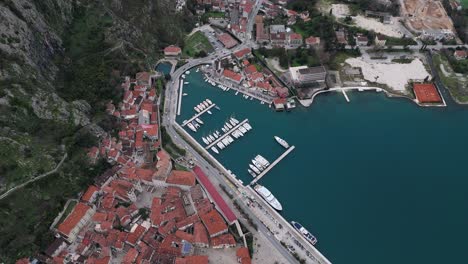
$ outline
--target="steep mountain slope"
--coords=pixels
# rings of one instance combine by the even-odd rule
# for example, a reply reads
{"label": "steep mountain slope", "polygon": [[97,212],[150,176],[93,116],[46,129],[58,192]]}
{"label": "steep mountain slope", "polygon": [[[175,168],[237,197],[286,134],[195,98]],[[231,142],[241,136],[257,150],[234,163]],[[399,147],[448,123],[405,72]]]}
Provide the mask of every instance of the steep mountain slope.
{"label": "steep mountain slope", "polygon": [[54,168],[66,152],[69,156],[59,172],[33,184],[0,201],[0,262],[10,263],[21,256],[27,256],[43,248],[51,240],[47,229],[67,198],[76,196],[92,179],[107,167],[103,162],[92,168],[87,164],[83,149],[95,143],[95,136],[111,129],[113,120],[103,113],[105,102],[121,97],[118,86],[122,76],[151,68],[160,55],[163,47],[170,44],[182,44],[184,36],[193,26],[193,15],[187,10],[175,15],[173,0],[0,0],[0,194],[20,183],[24,182]]}

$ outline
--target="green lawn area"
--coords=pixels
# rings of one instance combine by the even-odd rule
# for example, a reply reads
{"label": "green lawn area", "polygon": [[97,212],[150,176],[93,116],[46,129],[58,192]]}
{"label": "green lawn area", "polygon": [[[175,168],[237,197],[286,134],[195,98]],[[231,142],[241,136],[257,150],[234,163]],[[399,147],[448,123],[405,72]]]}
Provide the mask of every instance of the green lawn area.
{"label": "green lawn area", "polygon": [[341,69],[341,64],[343,63],[349,58],[357,57],[357,55],[354,55],[348,52],[342,51],[334,55],[334,56],[331,61],[330,60],[329,66],[331,70],[337,70]]}
{"label": "green lawn area", "polygon": [[[438,54],[433,54],[433,63],[437,70],[442,82],[447,88],[456,101],[463,102],[468,102],[468,90],[467,86],[468,82],[461,82],[458,78],[454,76],[454,72],[453,72],[447,59],[444,55]],[[440,67],[441,63],[444,65],[444,69],[451,75],[445,76]]]}
{"label": "green lawn area", "polygon": [[203,54],[199,54],[203,51],[207,54],[213,51],[213,48],[207,37],[201,32],[198,31],[186,39],[185,44],[183,51],[184,54],[191,57],[201,56]]}
{"label": "green lawn area", "polygon": [[210,18],[223,18],[225,17],[225,13],[223,12],[217,12],[213,11],[211,12],[207,12],[202,15],[202,21],[207,21],[209,17]]}
{"label": "green lawn area", "polygon": [[461,3],[464,8],[468,8],[468,0],[461,0]]}

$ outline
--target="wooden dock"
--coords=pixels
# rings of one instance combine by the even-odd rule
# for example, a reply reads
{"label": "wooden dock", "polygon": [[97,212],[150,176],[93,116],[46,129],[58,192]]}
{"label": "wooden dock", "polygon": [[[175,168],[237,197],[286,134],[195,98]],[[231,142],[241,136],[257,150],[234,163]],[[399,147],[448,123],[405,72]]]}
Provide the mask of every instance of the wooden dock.
{"label": "wooden dock", "polygon": [[227,136],[232,132],[245,123],[248,122],[248,119],[246,119],[244,120],[235,126],[227,132],[222,135],[212,143],[205,147],[205,149],[209,149],[210,148]]}
{"label": "wooden dock", "polygon": [[212,108],[215,107],[215,104],[211,104],[210,106],[203,110],[199,113],[198,113],[194,116],[188,120],[182,123],[182,126],[185,126],[186,125],[197,118],[198,117],[200,116]]}
{"label": "wooden dock", "polygon": [[279,157],[272,163],[271,163],[269,167],[268,167],[257,176],[250,184],[251,185],[255,184],[258,181],[276,165],[283,159],[291,152],[295,149],[295,146],[292,146],[288,149]]}

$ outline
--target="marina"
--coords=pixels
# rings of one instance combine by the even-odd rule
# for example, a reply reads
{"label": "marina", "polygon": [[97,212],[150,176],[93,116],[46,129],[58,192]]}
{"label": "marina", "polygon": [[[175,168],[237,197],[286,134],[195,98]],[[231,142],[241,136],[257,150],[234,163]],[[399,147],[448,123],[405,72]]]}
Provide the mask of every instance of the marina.
{"label": "marina", "polygon": [[[386,98],[385,93],[345,91],[353,100],[348,104],[341,93],[325,93],[316,97],[312,106],[308,109],[298,105],[293,114],[285,112],[275,112],[267,106],[236,96],[233,90],[225,92],[204,82],[202,75],[193,72],[185,78],[190,82],[190,96],[184,97],[181,114],[177,119],[180,124],[194,114],[192,108],[208,97],[223,109],[209,119],[197,134],[206,134],[219,128],[232,113],[247,118],[255,126],[248,138],[233,144],[215,159],[245,183],[253,181],[247,165],[259,153],[272,162],[286,150],[272,138],[276,135],[287,140],[291,145],[295,145],[294,154],[281,161],[258,182],[269,189],[284,207],[279,216],[273,208],[253,209],[260,213],[266,211],[276,219],[286,218],[287,222],[279,221],[282,226],[290,225],[291,220],[297,221],[320,240],[316,247],[333,263],[367,264],[416,263],[461,263],[464,253],[463,242],[468,233],[464,223],[468,220],[468,211],[458,209],[465,207],[462,197],[466,197],[466,179],[459,167],[466,156],[463,151],[468,145],[464,139],[468,132],[466,107],[450,105],[444,109],[422,109],[409,100]],[[445,243],[434,243],[419,238],[429,236],[428,230],[433,230]],[[433,190],[443,183],[443,195],[433,195]],[[448,128],[452,132],[448,140],[440,140]],[[443,157],[434,153],[434,147],[448,154]],[[394,251],[387,259],[381,259],[382,252]],[[428,165],[426,166],[408,166],[409,161]],[[451,252],[448,254],[425,254],[429,250],[433,252]],[[273,221],[266,216],[262,221]],[[391,131],[391,137],[382,137]],[[304,210],[305,203],[311,210]],[[255,200],[263,199],[255,194]],[[433,214],[440,210],[445,214]],[[303,238],[302,244],[309,243]],[[411,146],[402,150],[401,146]],[[205,146],[198,138],[200,145]]]}
{"label": "marina", "polygon": [[188,120],[187,120],[182,123],[182,126],[184,126],[190,123],[195,120],[195,119],[199,117],[210,110],[211,109],[217,105],[214,104],[212,104],[206,108],[198,113],[196,114]]}
{"label": "marina", "polygon": [[275,166],[290,153],[295,149],[295,146],[292,146],[289,148],[280,156],[269,166],[256,177],[250,184],[251,185],[255,184],[258,181],[264,176]]}
{"label": "marina", "polygon": [[215,139],[215,141],[211,143],[207,146],[206,145],[205,149],[209,149],[214,146],[219,142],[225,138],[226,137],[230,135],[230,133],[231,133],[237,129],[245,123],[248,122],[248,119],[245,119],[231,129],[226,132],[226,133],[222,135],[217,139]]}

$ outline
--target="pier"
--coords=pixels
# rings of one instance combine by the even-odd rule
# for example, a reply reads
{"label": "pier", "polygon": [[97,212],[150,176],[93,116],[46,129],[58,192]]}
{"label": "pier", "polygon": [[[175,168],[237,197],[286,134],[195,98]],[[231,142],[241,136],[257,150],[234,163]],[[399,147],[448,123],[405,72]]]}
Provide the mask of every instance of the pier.
{"label": "pier", "polygon": [[235,126],[230,130],[222,135],[212,143],[206,147],[205,148],[205,149],[209,149],[210,148],[227,136],[232,132],[245,123],[248,122],[248,119],[246,119],[244,120]]}
{"label": "pier", "polygon": [[181,79],[180,82],[180,87],[178,103],[177,110],[177,115],[180,115],[181,109],[181,104],[182,106],[181,100],[182,102],[183,87],[184,83],[184,79]]}
{"label": "pier", "polygon": [[215,104],[211,104],[210,106],[203,110],[199,113],[198,113],[194,116],[188,120],[184,122],[183,122],[182,126],[184,126],[188,124],[190,122],[194,120],[198,117],[200,116],[212,108],[216,106]]}
{"label": "pier", "polygon": [[276,165],[283,159],[291,152],[295,149],[295,146],[292,146],[289,148],[268,167],[263,171],[256,177],[254,179],[250,184],[251,185],[255,184],[255,183],[263,177],[267,173]]}
{"label": "pier", "polygon": [[344,89],[341,90],[345,98],[348,103],[350,102],[350,100],[347,95]]}

